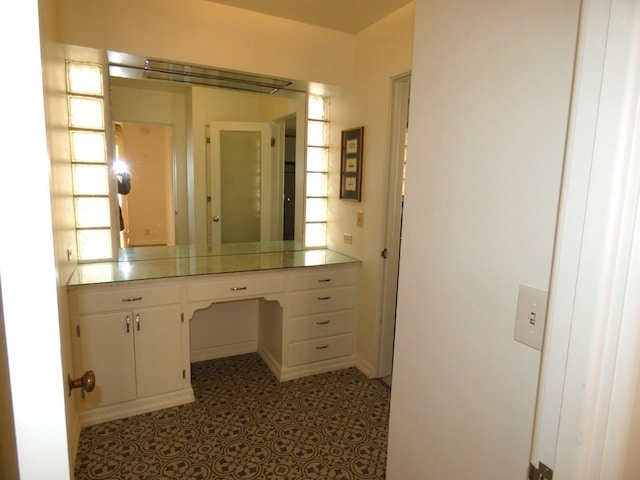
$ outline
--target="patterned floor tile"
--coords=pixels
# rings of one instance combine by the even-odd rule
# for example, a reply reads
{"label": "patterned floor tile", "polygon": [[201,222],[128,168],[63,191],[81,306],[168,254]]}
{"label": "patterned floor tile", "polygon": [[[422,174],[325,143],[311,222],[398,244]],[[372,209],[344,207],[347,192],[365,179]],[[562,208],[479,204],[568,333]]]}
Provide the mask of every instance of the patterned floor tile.
{"label": "patterned floor tile", "polygon": [[351,368],[279,383],[256,353],[192,364],[192,380],[196,401],[190,404],[88,427],[82,430],[75,469],[76,480],[114,479],[139,480],[173,479],[188,480],[228,479],[295,480],[330,479],[334,480],[383,479],[386,465],[390,388],[381,382],[368,379],[355,368]]}

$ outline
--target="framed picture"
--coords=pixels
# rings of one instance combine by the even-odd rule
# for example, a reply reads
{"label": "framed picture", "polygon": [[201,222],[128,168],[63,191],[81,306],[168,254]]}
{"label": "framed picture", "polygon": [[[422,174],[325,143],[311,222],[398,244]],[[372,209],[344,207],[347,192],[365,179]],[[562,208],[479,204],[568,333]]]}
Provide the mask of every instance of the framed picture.
{"label": "framed picture", "polygon": [[340,198],[350,200],[361,201],[362,189],[363,138],[364,136],[364,127],[356,127],[358,128],[347,129],[342,131],[341,166],[341,178]]}

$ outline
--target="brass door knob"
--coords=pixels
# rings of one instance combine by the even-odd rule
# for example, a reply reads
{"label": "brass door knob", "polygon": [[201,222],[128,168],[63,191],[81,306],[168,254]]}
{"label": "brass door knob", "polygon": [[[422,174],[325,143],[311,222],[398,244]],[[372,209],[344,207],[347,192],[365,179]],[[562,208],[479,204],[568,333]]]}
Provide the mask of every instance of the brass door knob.
{"label": "brass door knob", "polygon": [[95,386],[95,373],[91,370],[87,370],[83,375],[83,376],[77,379],[73,379],[68,375],[69,396],[71,395],[71,391],[75,388],[82,388],[82,390],[86,392],[92,392]]}

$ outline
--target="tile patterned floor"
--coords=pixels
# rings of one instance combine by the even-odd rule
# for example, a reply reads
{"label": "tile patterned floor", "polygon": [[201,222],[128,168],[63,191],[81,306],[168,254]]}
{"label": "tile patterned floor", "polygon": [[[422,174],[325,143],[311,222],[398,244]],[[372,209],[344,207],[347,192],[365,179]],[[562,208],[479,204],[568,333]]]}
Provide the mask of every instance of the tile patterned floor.
{"label": "tile patterned floor", "polygon": [[351,368],[279,383],[256,353],[192,364],[192,381],[196,398],[194,403],[88,427],[82,430],[75,471],[77,480],[112,479],[173,479],[188,480],[222,479],[297,480],[336,479],[340,480],[383,479],[385,475],[390,389],[380,381],[368,379],[355,368]]}

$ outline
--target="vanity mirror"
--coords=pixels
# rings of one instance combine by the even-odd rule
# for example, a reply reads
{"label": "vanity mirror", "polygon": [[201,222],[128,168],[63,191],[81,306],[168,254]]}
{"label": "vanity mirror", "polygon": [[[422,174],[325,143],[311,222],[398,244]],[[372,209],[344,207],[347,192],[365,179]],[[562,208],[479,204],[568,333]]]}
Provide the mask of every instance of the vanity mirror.
{"label": "vanity mirror", "polygon": [[114,146],[118,179],[130,182],[130,189],[123,188],[118,198],[122,216],[119,259],[164,258],[171,256],[259,252],[301,249],[304,224],[304,165],[306,110],[306,92],[294,90],[291,82],[156,61],[112,52],[109,56],[109,77],[111,117],[114,122]]}

